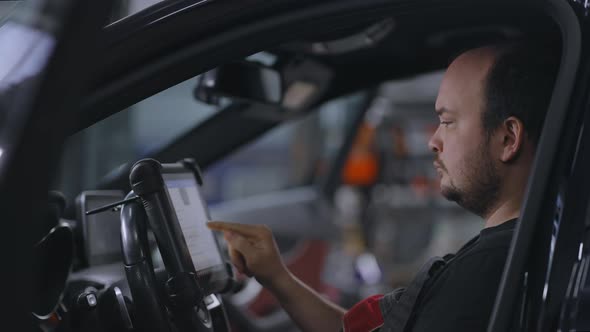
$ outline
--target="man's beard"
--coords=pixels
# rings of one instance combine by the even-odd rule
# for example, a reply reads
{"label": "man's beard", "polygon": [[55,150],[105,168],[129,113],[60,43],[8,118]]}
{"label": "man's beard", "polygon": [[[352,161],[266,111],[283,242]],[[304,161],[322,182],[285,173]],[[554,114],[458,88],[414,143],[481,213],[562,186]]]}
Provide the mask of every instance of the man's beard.
{"label": "man's beard", "polygon": [[449,186],[441,187],[441,194],[447,199],[455,202],[467,210],[485,219],[490,215],[493,210],[498,198],[500,186],[500,178],[497,170],[489,156],[486,154],[487,146],[480,150],[482,152],[479,158],[476,157],[471,160],[467,160],[463,163],[466,167],[461,170],[464,178],[464,185],[460,188],[455,185],[450,177],[450,175],[442,163],[440,163],[442,167],[449,177]]}

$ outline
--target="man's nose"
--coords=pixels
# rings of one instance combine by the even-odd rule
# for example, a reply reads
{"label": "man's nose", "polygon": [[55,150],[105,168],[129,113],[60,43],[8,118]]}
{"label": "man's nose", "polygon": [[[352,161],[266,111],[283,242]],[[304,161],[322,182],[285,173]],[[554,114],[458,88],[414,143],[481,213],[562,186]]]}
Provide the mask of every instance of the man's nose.
{"label": "man's nose", "polygon": [[428,142],[428,145],[431,151],[435,153],[439,153],[442,152],[442,143],[438,134],[439,132],[438,127],[437,129],[431,137]]}

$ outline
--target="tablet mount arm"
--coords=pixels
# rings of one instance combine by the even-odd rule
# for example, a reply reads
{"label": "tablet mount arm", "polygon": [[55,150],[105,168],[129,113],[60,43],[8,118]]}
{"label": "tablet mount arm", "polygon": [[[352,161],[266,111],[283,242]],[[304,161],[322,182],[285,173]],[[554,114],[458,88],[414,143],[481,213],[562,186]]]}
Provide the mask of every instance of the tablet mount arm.
{"label": "tablet mount arm", "polygon": [[[188,249],[176,216],[169,203],[161,173],[162,164],[152,159],[144,159],[133,165],[130,175],[130,182],[133,194],[129,194],[124,202],[121,212],[121,244],[127,278],[141,324],[144,331],[172,331],[172,320],[179,331],[213,331],[211,315],[204,301],[206,295],[198,282]],[[153,231],[169,278],[166,282],[164,289],[157,284],[151,259],[147,236],[147,227]]]}

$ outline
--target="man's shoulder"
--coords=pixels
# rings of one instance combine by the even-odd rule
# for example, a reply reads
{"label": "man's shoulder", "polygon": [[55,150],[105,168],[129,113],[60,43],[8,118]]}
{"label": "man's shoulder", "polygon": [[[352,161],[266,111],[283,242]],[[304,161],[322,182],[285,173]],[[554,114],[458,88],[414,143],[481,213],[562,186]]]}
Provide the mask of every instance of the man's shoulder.
{"label": "man's shoulder", "polygon": [[479,248],[457,258],[448,268],[448,275],[445,279],[446,282],[460,285],[463,281],[478,282],[473,280],[476,278],[480,280],[484,283],[490,282],[495,279],[499,279],[503,270],[508,254],[509,246],[501,246],[498,245],[484,248]]}
{"label": "man's shoulder", "polygon": [[473,244],[466,250],[458,252],[454,259],[457,261],[466,261],[471,262],[476,261],[483,256],[505,256],[511,244],[515,228],[515,221],[511,221],[496,227],[493,229],[484,229]]}
{"label": "man's shoulder", "polygon": [[492,237],[485,237],[480,239],[466,250],[461,251],[448,261],[447,265],[436,275],[425,290],[424,299],[426,303],[432,301],[439,304],[443,307],[451,303],[470,303],[478,298],[485,297],[495,292],[500,280],[510,247],[511,235],[505,233]]}
{"label": "man's shoulder", "polygon": [[508,254],[515,226],[514,222],[509,222],[492,229],[484,229],[478,237],[469,242],[452,258],[441,272],[425,290],[417,313],[414,331],[429,331],[437,329],[443,331],[468,331],[485,329],[494,301]]}
{"label": "man's shoulder", "polygon": [[[417,311],[414,331],[429,331],[439,327],[441,331],[460,331],[481,330],[487,323],[501,277],[510,246],[501,246],[495,245],[470,251],[452,261],[425,291]],[[453,327],[463,327],[454,330]]]}
{"label": "man's shoulder", "polygon": [[467,264],[480,265],[488,261],[493,261],[497,259],[505,260],[509,250],[510,246],[510,242],[502,243],[497,242],[491,243],[482,242],[482,243],[476,246],[467,252],[454,258],[454,263],[450,266],[455,265],[455,266]]}

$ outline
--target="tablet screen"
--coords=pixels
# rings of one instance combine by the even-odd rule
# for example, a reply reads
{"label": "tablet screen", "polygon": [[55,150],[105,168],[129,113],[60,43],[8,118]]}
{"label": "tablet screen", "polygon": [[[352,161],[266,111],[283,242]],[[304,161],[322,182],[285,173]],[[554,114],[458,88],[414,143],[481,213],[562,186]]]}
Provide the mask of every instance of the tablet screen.
{"label": "tablet screen", "polygon": [[171,173],[162,175],[171,201],[173,205],[188,248],[194,265],[197,272],[204,270],[217,265],[223,264],[222,258],[218,250],[212,231],[205,226],[208,221],[208,215],[205,208],[205,204],[199,192],[195,178],[192,173]]}

